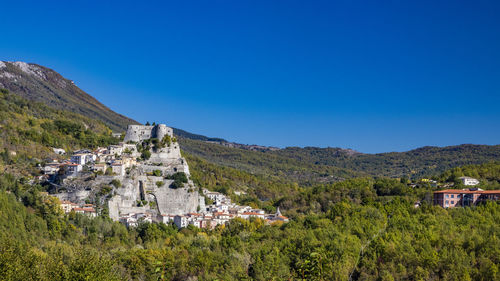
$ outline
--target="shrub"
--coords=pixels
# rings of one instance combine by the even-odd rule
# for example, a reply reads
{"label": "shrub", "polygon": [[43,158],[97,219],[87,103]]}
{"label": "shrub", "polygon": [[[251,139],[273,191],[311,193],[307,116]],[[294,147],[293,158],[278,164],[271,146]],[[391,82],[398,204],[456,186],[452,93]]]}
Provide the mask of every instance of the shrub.
{"label": "shrub", "polygon": [[179,172],[172,175],[166,177],[166,179],[170,179],[175,181],[170,185],[170,188],[176,189],[184,186],[184,183],[187,183],[188,181],[187,175],[183,172]]}
{"label": "shrub", "polygon": [[121,182],[117,179],[113,179],[110,183],[112,185],[116,187],[117,188],[118,188],[122,186]]}
{"label": "shrub", "polygon": [[144,160],[148,160],[151,156],[151,152],[148,150],[144,150],[141,154],[141,159]]}

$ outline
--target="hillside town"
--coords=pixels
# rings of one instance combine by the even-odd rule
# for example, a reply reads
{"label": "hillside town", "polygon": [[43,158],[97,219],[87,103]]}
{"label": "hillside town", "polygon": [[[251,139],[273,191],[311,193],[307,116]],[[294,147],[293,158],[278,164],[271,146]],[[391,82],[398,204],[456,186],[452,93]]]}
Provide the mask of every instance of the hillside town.
{"label": "hillside town", "polygon": [[122,143],[105,148],[101,147],[93,150],[79,150],[68,156],[63,149],[54,148],[54,153],[64,156],[64,160],[54,159],[39,167],[43,174],[39,179],[44,180],[57,187],[56,190],[64,190],[53,195],[60,199],[60,204],[65,213],[75,212],[95,217],[98,213],[96,206],[87,203],[91,197],[98,198],[106,205],[111,219],[121,222],[129,227],[136,227],[142,222],[152,222],[172,223],[181,228],[191,225],[202,228],[214,228],[218,225],[223,225],[233,218],[247,219],[258,218],[270,224],[277,222],[284,223],[290,220],[283,216],[278,208],[275,214],[266,214],[264,210],[236,204],[225,194],[196,187],[190,179],[189,166],[180,153],[180,149],[171,129],[163,124],[150,126],[130,125]]}

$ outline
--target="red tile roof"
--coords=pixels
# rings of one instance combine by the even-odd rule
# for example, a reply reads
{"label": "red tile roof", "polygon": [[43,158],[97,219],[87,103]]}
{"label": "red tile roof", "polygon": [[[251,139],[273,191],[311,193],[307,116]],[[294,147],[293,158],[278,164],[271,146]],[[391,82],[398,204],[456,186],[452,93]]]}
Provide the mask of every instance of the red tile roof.
{"label": "red tile roof", "polygon": [[446,194],[444,193],[453,194],[494,194],[499,193],[500,195],[500,190],[463,190],[451,189],[447,189],[445,190],[436,191],[433,193],[441,193]]}
{"label": "red tile roof", "polygon": [[253,215],[264,216],[264,214],[253,212],[244,212],[243,215]]}

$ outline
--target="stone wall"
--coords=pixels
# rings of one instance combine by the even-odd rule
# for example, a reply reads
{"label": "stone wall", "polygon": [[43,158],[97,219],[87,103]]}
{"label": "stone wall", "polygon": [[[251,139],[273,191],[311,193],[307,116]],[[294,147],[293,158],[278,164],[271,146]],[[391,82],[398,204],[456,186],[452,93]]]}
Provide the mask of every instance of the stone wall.
{"label": "stone wall", "polygon": [[168,187],[172,181],[166,181],[163,187],[158,188],[154,188],[152,192],[155,196],[157,201],[157,205],[159,210],[161,214],[180,215],[188,213],[196,212],[199,205],[199,196],[198,192],[192,189],[186,188],[172,189]]}
{"label": "stone wall", "polygon": [[59,198],[61,200],[65,200],[77,203],[84,203],[86,198],[88,198],[90,194],[90,191],[84,190],[79,190],[77,191],[54,194],[54,196]]}
{"label": "stone wall", "polygon": [[161,140],[164,136],[168,135],[173,136],[173,129],[163,124],[159,124],[155,126],[133,125],[129,125],[124,139],[124,142],[132,141],[137,142],[151,138],[157,138]]}

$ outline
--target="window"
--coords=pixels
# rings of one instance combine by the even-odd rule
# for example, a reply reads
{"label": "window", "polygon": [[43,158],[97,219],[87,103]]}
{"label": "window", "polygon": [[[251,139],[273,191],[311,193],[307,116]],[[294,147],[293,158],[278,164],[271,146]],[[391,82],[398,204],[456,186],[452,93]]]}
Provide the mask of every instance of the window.
{"label": "window", "polygon": [[447,201],[446,199],[445,204],[448,205],[449,203],[448,199]]}
{"label": "window", "polygon": [[452,199],[451,204],[454,204],[454,201]]}
{"label": "window", "polygon": [[454,195],[451,195],[451,198],[454,198]]}
{"label": "window", "polygon": [[457,199],[459,199],[461,195],[459,193],[457,196]]}
{"label": "window", "polygon": [[446,198],[449,198],[449,195],[447,193]]}

